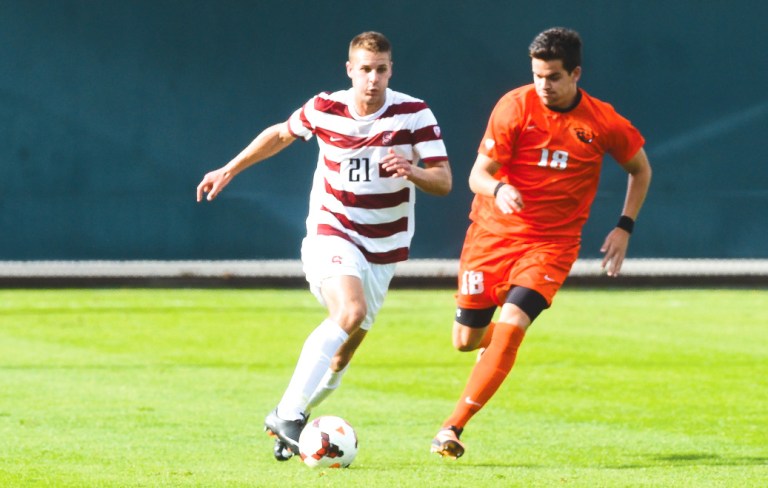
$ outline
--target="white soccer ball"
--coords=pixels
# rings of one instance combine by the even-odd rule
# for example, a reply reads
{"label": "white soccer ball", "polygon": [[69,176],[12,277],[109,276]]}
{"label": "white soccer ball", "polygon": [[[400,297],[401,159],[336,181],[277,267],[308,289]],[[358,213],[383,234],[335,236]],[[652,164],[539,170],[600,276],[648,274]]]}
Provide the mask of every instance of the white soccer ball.
{"label": "white soccer ball", "polygon": [[318,467],[338,468],[347,467],[352,463],[357,453],[358,443],[356,433],[350,424],[342,418],[335,416],[320,416],[309,422],[304,428],[299,439],[299,446],[300,456],[305,465],[313,468]]}

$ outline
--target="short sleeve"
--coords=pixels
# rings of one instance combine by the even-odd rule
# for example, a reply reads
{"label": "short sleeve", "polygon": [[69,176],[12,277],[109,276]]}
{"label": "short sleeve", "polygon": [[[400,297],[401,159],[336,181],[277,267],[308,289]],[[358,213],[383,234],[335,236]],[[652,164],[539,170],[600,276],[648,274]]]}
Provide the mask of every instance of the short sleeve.
{"label": "short sleeve", "polygon": [[629,120],[614,112],[611,122],[610,141],[608,151],[615,160],[621,164],[628,162],[643,147],[645,140],[637,128],[633,126]]}
{"label": "short sleeve", "polygon": [[314,132],[314,127],[312,123],[314,107],[316,97],[313,97],[291,115],[288,120],[288,127],[290,132],[294,137],[309,140],[312,136]]}
{"label": "short sleeve", "polygon": [[416,114],[412,131],[414,150],[421,160],[425,162],[434,162],[447,159],[447,151],[442,136],[441,130],[434,115],[430,109],[426,107]]}
{"label": "short sleeve", "polygon": [[482,154],[499,163],[505,163],[512,159],[514,152],[514,143],[516,136],[516,125],[514,121],[519,118],[520,110],[516,102],[516,98],[508,94],[501,98],[494,108],[489,119],[484,136],[478,149],[478,153]]}

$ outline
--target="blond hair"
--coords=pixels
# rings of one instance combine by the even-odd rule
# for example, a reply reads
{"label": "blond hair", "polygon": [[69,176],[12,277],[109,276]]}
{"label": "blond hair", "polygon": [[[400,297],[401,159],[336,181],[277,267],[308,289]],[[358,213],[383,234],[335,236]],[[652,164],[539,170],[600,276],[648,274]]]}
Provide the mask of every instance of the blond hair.
{"label": "blond hair", "polygon": [[391,58],[391,43],[383,34],[373,31],[368,31],[355,36],[350,43],[349,48],[349,55],[351,59],[351,53],[356,49],[364,49],[374,53],[389,53]]}

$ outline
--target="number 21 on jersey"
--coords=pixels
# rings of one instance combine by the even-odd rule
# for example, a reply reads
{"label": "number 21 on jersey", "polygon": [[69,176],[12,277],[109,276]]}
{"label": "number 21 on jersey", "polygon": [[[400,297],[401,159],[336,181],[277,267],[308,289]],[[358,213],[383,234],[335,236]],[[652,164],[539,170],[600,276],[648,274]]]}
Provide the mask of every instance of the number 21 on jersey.
{"label": "number 21 on jersey", "polygon": [[350,158],[349,163],[349,182],[371,182],[371,176],[370,172],[371,168],[370,159],[366,157],[364,158]]}
{"label": "number 21 on jersey", "polygon": [[550,159],[550,149],[542,149],[542,153],[541,158],[537,165],[540,167],[549,167],[555,169],[563,170],[567,168],[569,154],[566,151],[558,150],[553,151]]}

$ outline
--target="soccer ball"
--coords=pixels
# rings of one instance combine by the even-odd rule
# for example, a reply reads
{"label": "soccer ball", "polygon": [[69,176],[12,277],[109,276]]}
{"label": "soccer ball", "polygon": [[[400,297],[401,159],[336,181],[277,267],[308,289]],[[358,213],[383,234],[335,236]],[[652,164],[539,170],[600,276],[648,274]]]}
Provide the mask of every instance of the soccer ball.
{"label": "soccer ball", "polygon": [[299,439],[299,446],[300,456],[305,465],[313,468],[318,467],[338,468],[347,467],[352,463],[357,453],[358,443],[356,433],[350,424],[342,418],[335,416],[320,416],[309,422],[304,428]]}

